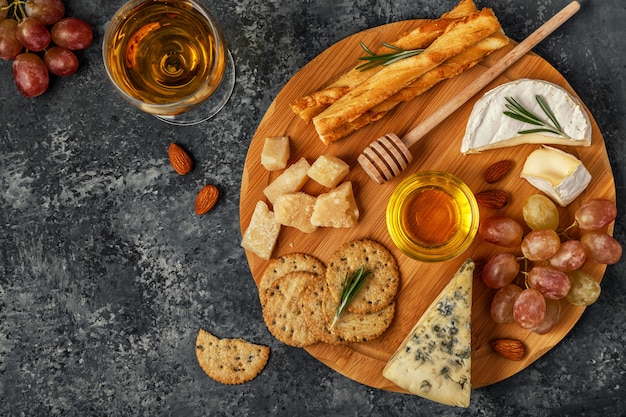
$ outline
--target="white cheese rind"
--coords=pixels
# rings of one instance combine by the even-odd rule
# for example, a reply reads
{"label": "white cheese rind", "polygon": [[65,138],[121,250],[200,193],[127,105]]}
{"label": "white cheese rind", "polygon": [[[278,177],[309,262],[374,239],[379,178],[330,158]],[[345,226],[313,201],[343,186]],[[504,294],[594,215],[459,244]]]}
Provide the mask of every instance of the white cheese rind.
{"label": "white cheese rind", "polygon": [[564,208],[577,198],[587,187],[591,180],[591,175],[582,162],[572,155],[558,149],[547,146],[543,146],[530,154],[527,158],[521,172],[520,177],[526,179],[529,183],[549,196],[557,203]]}
{"label": "white cheese rind", "polygon": [[465,407],[469,406],[471,390],[471,320],[472,288],[474,261],[467,259],[448,284],[424,313],[390,359],[383,371],[383,376],[413,394],[447,405]]}
{"label": "white cheese rind", "polygon": [[[486,150],[530,143],[563,145],[570,146],[589,146],[591,142],[591,124],[587,113],[580,102],[562,87],[546,81],[530,79],[522,79],[503,84],[491,90],[476,102],[468,120],[465,134],[462,140],[461,150],[462,154],[478,153]],[[517,132],[524,130],[532,129],[537,127],[511,118],[502,114],[506,109],[506,97],[513,97],[522,105],[537,115],[543,120],[549,121],[535,99],[536,94],[541,96],[545,99],[564,131],[572,138],[565,138],[549,133],[521,134]]]}

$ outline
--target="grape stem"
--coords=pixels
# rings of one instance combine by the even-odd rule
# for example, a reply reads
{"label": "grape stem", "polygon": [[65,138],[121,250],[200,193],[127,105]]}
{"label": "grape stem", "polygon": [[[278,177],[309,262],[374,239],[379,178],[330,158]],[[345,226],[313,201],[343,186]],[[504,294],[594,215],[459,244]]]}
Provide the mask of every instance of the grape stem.
{"label": "grape stem", "polygon": [[566,237],[568,240],[571,239],[567,234],[568,231],[573,228],[577,226],[578,226],[578,222],[575,220],[571,225],[562,230],[559,234],[560,234]]}

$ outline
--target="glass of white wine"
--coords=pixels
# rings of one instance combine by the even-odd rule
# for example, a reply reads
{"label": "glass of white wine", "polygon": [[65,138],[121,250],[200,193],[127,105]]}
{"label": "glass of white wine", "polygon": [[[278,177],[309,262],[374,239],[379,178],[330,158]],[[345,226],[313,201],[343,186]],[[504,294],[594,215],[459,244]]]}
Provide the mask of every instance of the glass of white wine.
{"label": "glass of white wine", "polygon": [[199,0],[130,0],[115,13],[108,26],[103,43],[103,60],[108,77],[122,97],[141,110],[151,114],[168,123],[179,125],[190,125],[205,121],[217,114],[228,100],[234,88],[235,70],[232,57],[228,49],[220,26],[209,10]]}

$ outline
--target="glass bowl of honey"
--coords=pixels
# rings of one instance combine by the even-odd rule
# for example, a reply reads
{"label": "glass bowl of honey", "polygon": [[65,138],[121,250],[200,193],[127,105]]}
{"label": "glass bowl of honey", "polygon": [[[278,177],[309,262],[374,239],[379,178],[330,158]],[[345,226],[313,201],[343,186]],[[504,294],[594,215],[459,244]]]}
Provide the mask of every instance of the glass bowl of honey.
{"label": "glass bowl of honey", "polygon": [[386,218],[388,231],[395,245],[407,255],[417,260],[427,262],[438,262],[452,259],[464,252],[471,244],[477,232],[479,223],[479,209],[473,193],[465,183],[452,174],[439,171],[426,171],[411,175],[400,183],[393,192],[387,205]]}

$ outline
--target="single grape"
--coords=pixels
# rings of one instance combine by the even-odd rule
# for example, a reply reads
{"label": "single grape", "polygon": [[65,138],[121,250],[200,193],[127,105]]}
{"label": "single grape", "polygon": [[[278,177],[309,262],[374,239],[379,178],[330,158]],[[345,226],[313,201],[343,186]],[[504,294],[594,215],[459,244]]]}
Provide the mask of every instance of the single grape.
{"label": "single grape", "polygon": [[522,288],[514,284],[510,284],[503,287],[495,294],[491,304],[491,316],[494,321],[499,324],[512,323],[514,322],[513,307],[515,301],[518,295],[522,292]]}
{"label": "single grape", "polygon": [[85,21],[81,19],[72,17],[68,17],[61,20],[54,25],[51,30],[52,39],[56,45],[63,47],[70,50],[81,50],[90,46],[93,41],[93,34],[90,25]]}
{"label": "single grape", "polygon": [[535,194],[528,197],[524,202],[522,209],[524,219],[527,225],[533,230],[542,229],[549,229],[556,230],[559,224],[559,213],[557,208],[553,201],[547,197],[541,194]]}
{"label": "single grape", "polygon": [[516,278],[520,270],[520,266],[513,254],[509,253],[500,253],[491,257],[484,266],[481,273],[484,283],[491,288],[501,288],[510,283]]}
{"label": "single grape", "polygon": [[566,296],[571,286],[571,283],[567,275],[563,272],[549,266],[535,266],[528,272],[528,283],[530,287],[539,291],[547,298],[554,299],[559,299]]}
{"label": "single grape", "polygon": [[493,217],[488,217],[481,221],[479,228],[479,235],[486,241],[500,246],[511,247],[520,245],[524,231],[521,225],[510,217],[502,216],[495,216]]}
{"label": "single grape", "polygon": [[8,1],[6,0],[0,0],[0,21],[4,19],[5,19],[8,14]]}
{"label": "single grape", "polygon": [[0,58],[7,60],[12,60],[23,51],[23,46],[17,38],[16,34],[18,22],[12,19],[0,20]]}
{"label": "single grape", "polygon": [[50,33],[43,23],[41,23],[38,19],[31,17],[27,17],[18,23],[16,35],[21,44],[28,50],[37,52],[45,49],[51,43],[51,37]]}
{"label": "single grape", "polygon": [[536,289],[528,288],[530,289],[525,289],[516,297],[513,308],[513,315],[516,323],[523,328],[530,329],[539,325],[544,318],[546,313],[546,302],[544,296]]}
{"label": "single grape", "polygon": [[542,335],[547,333],[553,329],[556,325],[560,317],[561,310],[561,306],[559,300],[550,299],[546,299],[546,310],[544,318],[539,324],[531,329],[534,333]]}
{"label": "single grape", "polygon": [[18,55],[13,62],[12,68],[14,80],[17,88],[20,93],[27,97],[33,97],[41,95],[47,90],[49,83],[49,72],[43,60],[36,54],[26,52]]}
{"label": "single grape", "polygon": [[587,257],[584,245],[578,240],[571,240],[561,243],[559,250],[549,260],[550,265],[558,269],[566,272],[576,270],[583,266]]}
{"label": "single grape", "polygon": [[535,261],[543,261],[548,259],[556,254],[561,244],[559,236],[554,230],[548,229],[540,229],[532,231],[525,236],[521,244],[521,249],[522,253],[528,260]]}
{"label": "single grape", "polygon": [[79,64],[78,58],[76,56],[73,52],[65,48],[55,46],[45,51],[44,60],[50,72],[59,76],[68,76],[73,74],[77,71]]}
{"label": "single grape", "polygon": [[27,16],[38,18],[44,25],[52,25],[62,19],[65,13],[65,8],[62,0],[27,0],[24,7]]}
{"label": "single grape", "polygon": [[622,254],[622,246],[616,239],[605,233],[589,233],[582,236],[580,240],[584,246],[587,254],[587,259],[599,264],[614,264],[618,262]]}
{"label": "single grape", "polygon": [[582,306],[587,306],[592,304],[599,298],[601,291],[600,284],[593,279],[591,275],[579,270],[567,272],[567,274],[571,282],[571,286],[566,298],[571,304]]}
{"label": "single grape", "polygon": [[608,225],[616,218],[617,212],[616,206],[612,201],[604,199],[593,199],[585,202],[575,211],[575,219],[580,229],[586,231],[593,231],[601,229]]}

